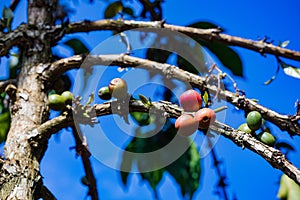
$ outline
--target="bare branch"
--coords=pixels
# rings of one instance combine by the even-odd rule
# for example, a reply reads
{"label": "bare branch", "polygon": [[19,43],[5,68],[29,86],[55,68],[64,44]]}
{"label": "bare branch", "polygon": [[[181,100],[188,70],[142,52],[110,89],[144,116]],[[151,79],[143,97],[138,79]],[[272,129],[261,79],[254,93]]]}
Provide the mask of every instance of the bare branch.
{"label": "bare branch", "polygon": [[[210,129],[215,132],[220,134],[225,137],[229,139],[237,145],[243,148],[247,148],[260,156],[268,162],[272,166],[280,170],[292,179],[300,186],[300,170],[296,167],[278,150],[268,146],[256,139],[251,135],[235,129],[227,125],[220,122],[216,122],[211,125]],[[167,102],[162,101],[160,102],[153,102],[153,107],[164,112],[166,117],[177,118],[184,112],[178,105]],[[47,138],[50,135],[44,130],[51,130],[51,127],[57,130],[58,127],[66,127],[72,120],[71,118],[67,118],[63,116],[59,116],[41,125],[37,130],[42,134],[46,134]],[[113,101],[100,104],[95,104],[89,112],[95,112],[97,116],[102,116],[112,114],[112,108],[121,103],[117,101]],[[141,101],[129,101],[129,112],[139,111],[140,112],[149,112],[149,107],[144,105]]]}
{"label": "bare branch", "polygon": [[16,46],[19,44],[23,44],[27,42],[27,40],[24,36],[26,31],[26,25],[22,25],[13,31],[6,33],[4,33],[0,32],[0,56],[3,56],[8,54],[10,49],[14,46]]}
{"label": "bare branch", "polygon": [[[256,41],[252,40],[220,33],[215,29],[203,29],[188,27],[166,24],[160,21],[148,22],[140,21],[118,20],[101,20],[97,21],[92,21],[94,22],[86,21],[69,24],[69,28],[68,33],[86,32],[104,30],[112,30],[121,31],[133,29],[138,28],[153,28],[158,29],[162,28],[183,33],[189,36],[194,38],[198,38],[207,41],[213,41],[224,44],[232,46],[236,46],[251,50],[258,52],[262,54],[270,54],[291,59],[300,61],[300,52],[284,48],[262,41]],[[61,29],[61,26],[56,26],[56,29]]]}
{"label": "bare branch", "polygon": [[41,196],[40,197],[44,200],[56,200],[56,198],[48,188],[44,185],[43,185],[41,189],[40,194]]}
{"label": "bare branch", "polygon": [[88,194],[90,195],[92,200],[97,200],[99,199],[98,194],[96,181],[91,164],[90,160],[89,158],[91,154],[90,153],[86,146],[82,143],[84,143],[82,140],[82,135],[80,132],[80,128],[74,125],[72,126],[73,134],[73,135],[75,139],[77,152],[81,157],[85,172],[88,184],[89,192]]}
{"label": "bare branch", "polygon": [[7,86],[11,84],[16,85],[16,82],[18,82],[14,79],[9,79],[11,80],[0,81],[0,93],[4,92]]}
{"label": "bare branch", "polygon": [[219,91],[217,86],[207,84],[205,78],[182,70],[175,66],[168,64],[164,64],[148,60],[126,55],[106,55],[92,56],[79,55],[68,58],[62,59],[58,61],[53,63],[43,74],[43,78],[46,80],[51,80],[51,78],[59,75],[70,69],[75,68],[79,68],[84,61],[84,65],[90,66],[95,64],[104,65],[110,65],[124,67],[135,67],[157,72],[162,74],[166,77],[172,77],[191,84],[200,88],[207,89],[213,94],[219,93],[218,95],[235,106],[247,112],[252,111],[256,111],[260,112],[263,118],[273,123],[278,126],[282,130],[286,130],[291,136],[296,135],[300,135],[300,126],[297,120],[296,120],[291,116],[280,114],[261,105],[256,102],[247,98],[243,95],[236,94],[227,90],[223,90]]}
{"label": "bare branch", "polygon": [[15,11],[16,8],[20,2],[20,0],[12,0],[11,4],[10,5],[10,9],[13,11]]}

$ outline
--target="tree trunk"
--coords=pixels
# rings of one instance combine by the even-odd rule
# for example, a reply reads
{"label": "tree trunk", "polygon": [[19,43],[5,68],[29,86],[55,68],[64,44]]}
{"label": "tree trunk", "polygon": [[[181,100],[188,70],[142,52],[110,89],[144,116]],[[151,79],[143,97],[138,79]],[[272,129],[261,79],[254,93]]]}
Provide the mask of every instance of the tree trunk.
{"label": "tree trunk", "polygon": [[47,104],[47,92],[42,81],[39,77],[38,71],[43,68],[43,65],[51,60],[51,54],[50,39],[43,34],[43,30],[46,25],[53,24],[53,11],[56,5],[56,0],[28,0],[28,28],[30,35],[28,35],[30,42],[19,48],[21,67],[21,71],[17,81],[17,89],[11,103],[11,126],[5,146],[5,160],[0,173],[0,199],[16,199],[21,200],[32,199],[36,199],[41,195],[39,194],[42,184],[42,179],[40,173],[40,161],[47,147],[47,138],[44,139],[42,143],[33,143],[30,139],[30,131],[37,127],[47,120],[49,114],[49,110]]}

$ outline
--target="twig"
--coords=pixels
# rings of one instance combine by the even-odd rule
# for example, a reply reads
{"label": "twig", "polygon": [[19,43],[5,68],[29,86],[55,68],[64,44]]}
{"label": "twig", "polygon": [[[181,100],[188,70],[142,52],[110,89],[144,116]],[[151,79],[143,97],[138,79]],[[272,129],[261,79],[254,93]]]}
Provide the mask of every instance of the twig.
{"label": "twig", "polygon": [[[271,44],[263,41],[256,41],[235,36],[233,36],[216,32],[214,29],[203,29],[181,26],[166,24],[160,21],[148,22],[141,21],[119,20],[100,20],[91,22],[87,21],[72,23],[69,26],[69,33],[86,32],[104,30],[112,30],[121,31],[133,29],[138,28],[152,28],[159,29],[163,28],[168,30],[181,32],[191,37],[196,38],[202,39],[206,41],[213,41],[224,44],[232,46],[236,46],[255,51],[260,53],[267,54],[272,54],[278,56],[300,61],[300,51],[295,51],[277,46]],[[61,25],[57,25],[55,29],[61,29]]]}
{"label": "twig", "polygon": [[[241,131],[238,131],[231,127],[217,121],[211,125],[210,129],[215,132],[220,134],[229,139],[237,145],[243,148],[247,148],[260,156],[268,162],[272,166],[280,170],[292,179],[300,186],[300,170],[291,163],[280,150],[275,149],[266,145],[259,141],[251,135]],[[49,137],[49,133],[47,131],[55,130],[59,130],[63,127],[67,127],[74,120],[65,116],[60,116],[46,122],[32,132],[29,136],[32,141],[40,140],[45,137]],[[179,117],[183,112],[183,111],[178,105],[161,101],[162,102],[152,102],[154,108],[158,109],[164,112],[166,117],[170,117],[175,118]],[[94,113],[98,116],[102,116],[112,114],[112,107],[118,105],[119,101],[112,101],[101,104],[97,104],[93,106],[89,112]],[[144,105],[141,101],[131,100],[129,103],[129,112],[135,112],[133,111],[144,112],[149,112],[149,107]]]}
{"label": "twig", "polygon": [[[57,76],[65,72],[70,69],[79,68],[83,62],[88,65],[106,65],[119,66],[124,68],[129,66],[132,67],[142,68],[150,71],[154,71],[164,75],[167,77],[171,77],[182,81],[191,83],[193,86],[197,86],[208,89],[212,94],[216,94],[218,90],[217,86],[213,85],[206,84],[205,78],[185,71],[175,66],[156,62],[127,55],[101,55],[95,56],[77,55],[72,57],[59,60],[55,62],[43,73],[42,78],[49,82],[52,78]],[[254,110],[260,112],[263,118],[273,123],[278,126],[282,130],[286,130],[291,136],[296,135],[300,135],[300,125],[296,120],[292,120],[292,116],[284,115],[280,114],[261,105],[247,98],[243,95],[237,94],[226,90],[219,91],[219,96],[232,104],[237,107],[247,112],[254,111]]]}
{"label": "twig", "polygon": [[16,8],[20,2],[20,0],[13,0],[10,5],[10,9],[13,11],[15,11]]}
{"label": "twig", "polygon": [[43,185],[40,192],[40,198],[42,198],[44,200],[56,200],[56,198],[51,192],[45,185]]}
{"label": "twig", "polygon": [[146,0],[139,0],[139,2],[143,5],[146,10],[150,12],[152,20],[161,20],[162,16],[162,12],[160,9],[157,14],[157,11],[156,13],[155,6],[156,8],[155,4],[159,4],[161,2],[157,2],[151,3],[150,1]]}
{"label": "twig", "polygon": [[218,159],[216,154],[215,149],[212,148],[212,144],[209,138],[206,140],[208,140],[208,144],[211,150],[211,154],[213,159],[213,163],[216,170],[217,174],[219,178],[219,181],[217,186],[221,188],[223,195],[224,199],[227,200],[228,200],[228,197],[226,189],[227,186],[226,181],[226,176],[224,176],[221,172],[221,170],[219,166],[220,165],[220,161]]}
{"label": "twig", "polygon": [[73,135],[75,139],[77,152],[81,157],[85,172],[88,183],[89,193],[87,193],[91,196],[92,200],[99,200],[97,186],[96,181],[91,164],[90,160],[89,158],[91,154],[90,153],[86,146],[82,143],[84,143],[81,138],[82,134],[81,135],[79,127],[75,127],[75,125],[72,126]]}
{"label": "twig", "polygon": [[0,93],[4,92],[7,86],[11,84],[13,85],[17,85],[16,84],[17,81],[14,79],[9,79],[11,80],[0,81]]}

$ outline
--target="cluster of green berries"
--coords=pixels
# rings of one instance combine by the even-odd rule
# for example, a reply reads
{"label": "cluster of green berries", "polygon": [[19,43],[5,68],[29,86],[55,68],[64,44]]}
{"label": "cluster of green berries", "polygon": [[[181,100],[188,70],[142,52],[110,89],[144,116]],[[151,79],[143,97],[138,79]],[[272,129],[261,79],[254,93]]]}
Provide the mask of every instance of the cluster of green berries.
{"label": "cluster of green berries", "polygon": [[254,136],[262,142],[270,146],[274,146],[274,145],[276,141],[275,137],[269,132],[267,131],[263,131],[258,134],[257,135],[255,131],[256,131],[260,129],[262,125],[262,117],[260,113],[256,111],[252,111],[248,113],[246,119],[246,123],[241,124],[238,128],[238,130],[239,130],[252,135]]}
{"label": "cluster of green berries", "polygon": [[178,130],[178,134],[182,136],[187,137],[194,133],[198,128],[203,129],[208,129],[211,123],[212,124],[216,119],[216,115],[214,111],[212,109],[208,108],[202,108],[202,98],[200,94],[196,91],[191,89],[186,91],[180,96],[180,103],[182,107],[185,112],[179,117],[177,119],[175,123],[175,128],[179,129]]}
{"label": "cluster of green berries", "polygon": [[74,95],[69,91],[64,91],[61,95],[57,94],[52,94],[48,96],[48,100],[50,109],[58,111],[66,110],[65,109],[67,105],[72,105],[72,101],[74,100]]}

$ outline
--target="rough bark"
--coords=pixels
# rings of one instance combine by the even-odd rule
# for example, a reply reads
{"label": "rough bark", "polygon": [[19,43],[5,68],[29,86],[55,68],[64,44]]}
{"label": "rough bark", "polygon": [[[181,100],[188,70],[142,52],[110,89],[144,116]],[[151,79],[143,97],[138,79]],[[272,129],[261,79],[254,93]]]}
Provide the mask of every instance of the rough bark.
{"label": "rough bark", "polygon": [[50,40],[42,33],[45,25],[52,24],[53,9],[56,3],[56,0],[28,0],[28,27],[34,27],[27,37],[32,41],[20,50],[20,57],[22,68],[19,76],[17,80],[17,89],[11,103],[11,128],[8,135],[5,147],[5,160],[1,169],[0,186],[0,199],[18,200],[35,199],[39,198],[39,192],[42,187],[42,179],[40,173],[40,167],[39,163],[47,147],[47,140],[43,140],[39,143],[30,143],[30,132],[47,120],[49,113],[47,105],[47,98],[45,89],[42,81],[39,77],[39,70],[43,67],[43,63],[49,62],[51,58]]}

